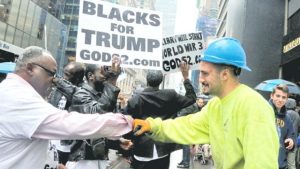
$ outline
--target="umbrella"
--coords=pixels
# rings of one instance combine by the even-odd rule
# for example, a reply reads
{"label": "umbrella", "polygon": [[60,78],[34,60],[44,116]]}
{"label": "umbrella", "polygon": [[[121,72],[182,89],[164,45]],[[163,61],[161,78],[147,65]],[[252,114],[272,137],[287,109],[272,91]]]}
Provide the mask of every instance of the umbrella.
{"label": "umbrella", "polygon": [[0,73],[9,73],[14,72],[15,68],[15,66],[16,64],[12,62],[3,62],[1,63],[0,64]]}
{"label": "umbrella", "polygon": [[273,88],[278,85],[281,84],[286,84],[289,89],[289,93],[295,94],[299,94],[300,96],[300,89],[297,84],[296,84],[292,82],[281,79],[270,79],[272,80],[267,80],[262,82],[255,87],[255,89],[262,91],[267,91],[272,92]]}

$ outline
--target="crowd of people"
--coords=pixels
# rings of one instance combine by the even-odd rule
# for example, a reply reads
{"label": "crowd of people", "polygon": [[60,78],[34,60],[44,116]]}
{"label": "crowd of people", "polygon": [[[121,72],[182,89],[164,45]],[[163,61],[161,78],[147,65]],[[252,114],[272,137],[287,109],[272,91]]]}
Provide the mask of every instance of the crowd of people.
{"label": "crowd of people", "polygon": [[295,168],[296,140],[300,123],[299,113],[295,112],[296,101],[289,97],[289,91],[287,85],[279,85],[275,87],[270,95],[269,101],[264,98],[256,91],[239,81],[242,70],[252,71],[247,65],[245,52],[239,41],[233,38],[220,38],[209,45],[200,58],[200,79],[203,94],[215,96],[207,102],[197,97],[189,78],[189,67],[188,63],[182,63],[180,67],[186,92],[185,96],[178,94],[174,89],[158,89],[164,77],[162,72],[157,70],[149,70],[146,77],[147,87],[135,93],[128,101],[119,95],[120,89],[116,86],[116,82],[121,72],[121,60],[117,57],[113,57],[111,66],[106,66],[71,62],[64,66],[63,77],[56,77],[57,65],[51,53],[39,47],[33,46],[26,48],[17,60],[15,72],[7,75],[6,79],[0,83],[0,168],[14,169],[29,168],[90,169],[105,169],[108,165],[108,155],[109,149],[114,149],[126,156],[129,160],[133,169],[168,169],[170,164],[170,153],[179,149],[183,149],[183,157],[177,168],[189,168],[190,145],[210,144],[215,169],[262,169]]}

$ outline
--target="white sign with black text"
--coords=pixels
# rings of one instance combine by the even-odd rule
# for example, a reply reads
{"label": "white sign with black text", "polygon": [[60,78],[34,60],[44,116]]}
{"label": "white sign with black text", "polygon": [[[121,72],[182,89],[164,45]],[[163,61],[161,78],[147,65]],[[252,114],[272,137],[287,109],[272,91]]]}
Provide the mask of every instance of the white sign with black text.
{"label": "white sign with black text", "polygon": [[186,62],[190,65],[190,69],[193,70],[199,69],[199,65],[198,65],[201,54],[204,47],[204,43],[203,39],[202,34],[201,32],[194,32],[196,33],[191,33],[176,35],[168,37],[163,38],[163,57],[162,55],[163,61],[162,68],[164,73],[166,74],[180,71],[180,64],[182,61]]}
{"label": "white sign with black text", "polygon": [[121,67],[125,67],[147,69],[152,69],[161,70],[162,64],[162,60],[161,53],[162,49],[161,45],[162,37],[162,30],[161,15],[159,12],[148,10],[122,6],[108,2],[96,0],[81,0],[80,3],[77,42],[76,61],[78,62],[98,64],[107,65],[111,65],[112,56],[116,55],[120,57],[122,62]]}

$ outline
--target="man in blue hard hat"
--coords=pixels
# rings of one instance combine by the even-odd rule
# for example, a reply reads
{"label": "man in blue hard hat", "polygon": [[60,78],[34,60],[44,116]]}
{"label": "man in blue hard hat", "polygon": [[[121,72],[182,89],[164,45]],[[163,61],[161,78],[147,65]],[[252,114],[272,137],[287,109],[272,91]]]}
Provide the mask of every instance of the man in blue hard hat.
{"label": "man in blue hard hat", "polygon": [[277,161],[278,157],[279,143],[275,125],[275,119],[273,111],[271,107],[268,103],[259,93],[247,86],[239,82],[239,76],[242,69],[251,71],[246,62],[246,55],[239,41],[232,38],[220,38],[210,44],[202,56],[200,64],[200,79],[204,93],[215,95],[200,112],[170,120],[163,121],[159,118],[147,118],[146,120],[134,119],[135,134],[140,135],[147,132],[149,136],[155,140],[165,142],[174,142],[182,144],[211,144],[213,158],[216,169],[278,169],[278,165]]}

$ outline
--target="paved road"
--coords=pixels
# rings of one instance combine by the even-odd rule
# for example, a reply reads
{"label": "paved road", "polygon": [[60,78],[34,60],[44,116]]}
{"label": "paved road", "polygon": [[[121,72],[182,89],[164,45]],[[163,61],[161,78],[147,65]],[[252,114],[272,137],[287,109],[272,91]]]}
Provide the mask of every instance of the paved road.
{"label": "paved road", "polygon": [[[115,154],[115,151],[111,150],[110,149],[109,157],[111,162],[110,164],[111,168],[116,169],[124,169],[124,163],[120,163],[120,157]],[[171,155],[170,164],[170,168],[168,169],[178,169],[177,166],[177,164],[181,161],[182,157],[182,150],[180,150],[173,152]],[[210,160],[209,163],[207,165],[203,165],[199,163],[201,162],[197,160],[191,160],[190,168],[188,169],[214,169],[212,165],[212,163]]]}

